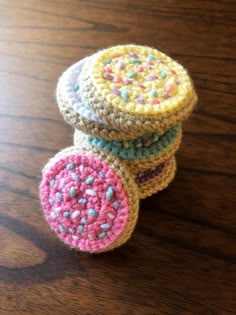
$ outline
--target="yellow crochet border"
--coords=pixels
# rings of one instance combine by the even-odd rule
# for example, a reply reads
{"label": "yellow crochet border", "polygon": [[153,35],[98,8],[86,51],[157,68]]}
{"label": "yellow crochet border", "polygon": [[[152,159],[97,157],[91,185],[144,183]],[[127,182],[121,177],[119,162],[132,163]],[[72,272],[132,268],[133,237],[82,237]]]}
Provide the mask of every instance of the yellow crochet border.
{"label": "yellow crochet border", "polygon": [[[100,96],[114,108],[125,112],[150,116],[170,112],[174,109],[181,108],[183,103],[187,103],[191,100],[193,92],[193,88],[191,80],[186,70],[182,66],[166,55],[153,48],[135,45],[118,45],[101,51],[97,56],[91,66],[91,81]],[[181,82],[181,85],[178,91],[178,94],[173,97],[161,102],[159,105],[155,106],[148,104],[143,105],[133,101],[125,101],[111,92],[110,86],[110,82],[103,78],[102,74],[104,66],[104,60],[111,58],[115,54],[122,54],[131,52],[132,51],[137,52],[139,56],[143,57],[149,55],[153,55],[157,59],[167,63],[170,68],[176,71]]]}

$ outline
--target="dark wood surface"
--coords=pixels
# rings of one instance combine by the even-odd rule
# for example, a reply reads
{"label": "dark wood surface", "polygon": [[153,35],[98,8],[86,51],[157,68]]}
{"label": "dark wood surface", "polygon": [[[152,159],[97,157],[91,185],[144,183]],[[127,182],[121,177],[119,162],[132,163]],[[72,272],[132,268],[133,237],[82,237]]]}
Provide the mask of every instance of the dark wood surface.
{"label": "dark wood surface", "polygon": [[[236,106],[235,102],[236,72],[235,38],[236,34],[236,4],[235,0],[191,1],[91,0],[52,1],[38,0],[0,0],[0,234],[0,315],[20,314],[45,315],[57,314],[108,315],[201,314],[236,314],[235,228],[236,224],[235,199],[235,164]],[[193,115],[184,125],[185,134],[181,148],[177,155],[178,171],[176,178],[168,189],[142,202],[138,224],[132,238],[125,246],[111,253],[95,256],[73,252],[64,247],[50,231],[42,216],[38,195],[38,187],[41,169],[48,159],[61,149],[72,144],[72,129],[63,122],[56,105],[54,95],[57,79],[66,68],[77,60],[105,46],[131,42],[153,46],[168,54],[187,67],[193,78],[199,97],[199,103]]]}

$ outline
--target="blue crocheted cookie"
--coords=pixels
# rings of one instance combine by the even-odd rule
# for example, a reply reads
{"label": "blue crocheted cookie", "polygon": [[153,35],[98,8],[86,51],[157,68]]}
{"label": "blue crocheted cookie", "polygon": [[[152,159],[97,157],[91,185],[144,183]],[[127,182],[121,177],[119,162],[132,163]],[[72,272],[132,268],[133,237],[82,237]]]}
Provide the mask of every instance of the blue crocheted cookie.
{"label": "blue crocheted cookie", "polygon": [[149,158],[155,156],[161,153],[168,148],[171,144],[176,138],[180,129],[180,125],[177,125],[167,130],[162,136],[159,132],[146,134],[143,136],[135,139],[124,141],[107,141],[107,140],[91,136],[88,136],[90,143],[94,146],[105,149],[105,150],[110,152],[114,155],[127,160]]}

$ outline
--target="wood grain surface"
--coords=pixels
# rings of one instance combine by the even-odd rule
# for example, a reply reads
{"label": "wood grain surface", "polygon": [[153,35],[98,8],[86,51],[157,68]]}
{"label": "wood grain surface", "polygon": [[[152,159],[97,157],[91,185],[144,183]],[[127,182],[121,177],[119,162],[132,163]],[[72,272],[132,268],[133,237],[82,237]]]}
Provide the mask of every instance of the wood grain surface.
{"label": "wood grain surface", "polygon": [[[104,315],[221,314],[236,314],[236,249],[235,245],[236,207],[236,152],[235,148],[236,128],[236,88],[236,4],[235,0],[188,0],[152,0],[148,1],[134,0],[20,0],[0,0],[0,234],[0,315],[30,314],[34,315],[55,314]],[[110,253],[94,256],[71,251],[61,244],[50,230],[43,218],[38,197],[38,187],[41,169],[48,159],[61,149],[72,144],[72,129],[63,122],[56,105],[54,96],[57,79],[68,66],[85,56],[110,45],[131,42],[153,46],[166,53],[187,67],[194,81],[199,98],[199,103],[190,119],[184,123],[184,139],[180,150],[177,155],[178,173],[173,183],[163,192],[142,201],[138,224],[131,240],[121,248]]]}

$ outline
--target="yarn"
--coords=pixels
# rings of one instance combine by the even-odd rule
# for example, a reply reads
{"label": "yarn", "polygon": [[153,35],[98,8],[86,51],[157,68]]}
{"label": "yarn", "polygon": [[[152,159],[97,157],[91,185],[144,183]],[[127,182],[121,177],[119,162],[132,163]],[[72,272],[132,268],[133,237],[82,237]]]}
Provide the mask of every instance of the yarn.
{"label": "yarn", "polygon": [[108,141],[90,136],[88,139],[92,145],[103,148],[108,151],[121,158],[129,160],[138,159],[148,158],[159,154],[167,148],[174,140],[177,136],[180,128],[180,126],[176,126],[169,129],[162,135],[159,133],[146,134],[142,137],[137,138],[133,140],[125,141]]}
{"label": "yarn", "polygon": [[[90,57],[87,57],[76,63],[67,69],[62,75],[59,79],[57,86],[56,95],[57,102],[60,112],[67,123],[71,125],[72,127],[95,136],[98,137],[109,140],[126,140],[135,138],[142,135],[144,131],[135,132],[135,133],[131,130],[127,131],[117,130],[112,126],[108,125],[101,119],[95,114],[89,106],[87,101],[82,99],[81,95],[78,93],[80,88],[79,87],[80,74],[81,70],[85,63]],[[157,129],[163,134],[163,128]]]}
{"label": "yarn", "polygon": [[40,196],[42,205],[46,219],[52,229],[59,237],[64,242],[71,247],[85,252],[96,253],[113,249],[127,241],[131,234],[135,226],[138,214],[139,193],[133,177],[128,170],[119,160],[108,154],[101,153],[93,154],[72,147],[62,151],[59,155],[49,161],[43,171],[43,178],[40,187]]}
{"label": "yarn", "polygon": [[[174,129],[168,132],[168,131],[163,135],[159,136],[157,141],[153,143],[151,150],[146,150],[150,153],[148,157],[141,156],[141,154],[137,155],[137,152],[144,150],[149,148],[138,148],[138,150],[132,150],[134,158],[127,158],[128,154],[123,158],[125,149],[122,147],[122,154],[118,154],[121,148],[116,149],[112,146],[108,146],[104,145],[108,142],[103,141],[103,145],[97,146],[93,144],[93,141],[89,141],[89,136],[77,130],[75,131],[74,136],[74,146],[84,148],[89,148],[92,152],[96,152],[97,148],[101,148],[112,153],[113,155],[118,156],[125,162],[131,172],[135,174],[155,167],[171,157],[178,149],[181,142],[182,134],[182,130],[180,126],[176,126]],[[135,139],[133,143],[137,144],[139,140]],[[145,137],[148,141],[152,138],[151,134],[149,138]],[[154,153],[153,147],[157,148]],[[145,139],[142,143],[145,145]]]}
{"label": "yarn", "polygon": [[[87,101],[98,117],[102,118],[108,125],[112,125],[117,129],[139,131],[154,131],[160,129],[165,130],[186,118],[190,113],[197,100],[197,97],[190,79],[186,71],[183,67],[167,56],[154,49],[145,46],[129,45],[122,45],[109,48],[104,50],[91,61],[86,62],[81,73],[81,85],[80,90],[81,94]],[[137,67],[136,63],[131,63],[132,58],[129,54],[133,52],[139,56],[139,60],[143,63],[142,71],[134,71]],[[152,94],[153,88],[158,91],[157,105],[151,102],[155,99]],[[155,61],[152,66],[147,61],[149,54],[154,55]],[[109,67],[109,80],[107,77],[107,67],[103,62],[108,59],[111,60]],[[121,70],[117,63],[120,59],[125,65],[125,68]],[[123,82],[114,82],[114,77],[121,77]],[[117,50],[121,56],[113,58]],[[114,88],[121,93],[114,92]]]}
{"label": "yarn", "polygon": [[174,156],[171,157],[171,158],[155,168],[154,170],[149,170],[145,175],[141,173],[139,173],[136,177],[136,181],[139,189],[139,193],[140,199],[144,199],[164,189],[173,181],[176,171],[176,161]]}
{"label": "yarn", "polygon": [[[115,82],[111,82],[111,89],[104,89],[107,99],[112,100],[112,105],[100,96],[93,84],[93,80],[88,69],[107,52],[111,50],[104,50],[84,59],[72,66],[63,74],[59,80],[57,88],[57,100],[60,111],[67,122],[74,127],[87,133],[109,140],[123,140],[132,139],[142,135],[147,132],[159,131],[161,133],[188,117],[196,103],[197,97],[187,73],[181,66],[165,55],[153,49],[147,47],[130,45],[112,47],[123,50],[133,49],[154,50],[160,58],[166,61],[159,61],[155,68],[151,70],[142,67],[137,70],[138,75],[146,75],[148,71],[156,71],[160,68],[166,66],[175,65],[179,70],[179,76],[181,80],[177,77],[174,83],[169,83],[177,73],[173,68],[168,70],[168,75],[173,77],[163,79],[167,84],[162,86],[158,76],[153,74],[145,77],[147,80],[145,84],[138,82],[136,87],[134,83],[134,78],[123,80],[119,74],[114,78]],[[128,109],[130,102],[126,102],[121,111],[114,111],[113,105],[113,98],[117,95],[121,107],[120,99],[128,98],[128,94],[137,96],[137,101],[135,105],[135,113],[123,112],[123,110]],[[144,111],[140,116],[136,113],[141,106],[138,102],[143,102],[145,94],[149,97],[151,104],[141,105]],[[120,68],[119,65],[123,63],[119,56],[115,69]],[[154,110],[159,111],[157,116],[150,114],[150,110]],[[176,90],[176,86],[180,90],[177,96],[172,95]],[[143,90],[144,96],[136,94],[139,89]],[[113,71],[111,67],[105,66],[106,71]],[[160,100],[156,100],[155,96],[162,95]],[[121,84],[124,84],[125,88],[119,89]],[[171,97],[165,99],[168,92]],[[118,71],[126,71],[127,69],[118,69]],[[129,66],[135,66],[132,62]],[[161,71],[162,77],[165,72]],[[112,60],[109,61],[112,67]]]}
{"label": "yarn", "polygon": [[59,109],[66,122],[76,129],[74,133],[74,146],[66,148],[50,159],[43,169],[40,187],[40,199],[45,217],[50,227],[61,240],[70,247],[83,252],[100,253],[114,249],[125,243],[131,236],[137,222],[139,207],[139,201],[166,188],[174,178],[176,171],[176,162],[174,154],[178,150],[182,136],[181,122],[189,116],[198,100],[191,80],[186,70],[174,60],[153,48],[135,45],[119,45],[102,50],[81,60],[70,67],[63,73],[58,81],[56,95]]}

